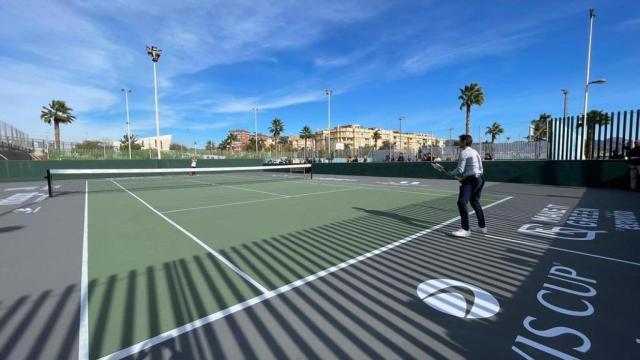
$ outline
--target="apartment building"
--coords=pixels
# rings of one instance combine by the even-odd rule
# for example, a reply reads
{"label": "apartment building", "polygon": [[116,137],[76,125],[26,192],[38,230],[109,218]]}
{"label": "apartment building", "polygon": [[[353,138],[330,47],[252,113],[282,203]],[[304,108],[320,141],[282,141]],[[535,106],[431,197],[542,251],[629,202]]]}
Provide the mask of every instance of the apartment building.
{"label": "apartment building", "polygon": [[[327,138],[330,138],[331,148],[336,149],[335,143],[340,143],[352,149],[366,147],[379,148],[386,141],[392,144],[395,148],[417,152],[419,148],[426,146],[444,146],[444,140],[438,139],[432,134],[408,132],[401,133],[396,130],[388,130],[373,127],[369,128],[363,127],[357,124],[348,124],[350,125],[338,126],[329,130],[323,130],[319,131],[314,134],[316,143],[318,149],[326,149],[326,145]],[[381,137],[376,143],[373,138],[374,131],[378,131]],[[402,146],[399,145],[402,141]]]}

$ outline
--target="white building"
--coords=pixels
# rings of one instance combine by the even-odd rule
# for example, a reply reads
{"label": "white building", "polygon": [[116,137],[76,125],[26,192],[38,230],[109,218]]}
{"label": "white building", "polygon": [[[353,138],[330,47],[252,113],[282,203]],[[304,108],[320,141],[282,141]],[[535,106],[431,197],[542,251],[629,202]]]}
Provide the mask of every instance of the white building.
{"label": "white building", "polygon": [[170,146],[172,142],[172,135],[161,135],[158,137],[155,136],[151,137],[140,138],[136,143],[140,144],[143,150],[153,149],[157,149],[159,147],[161,151],[166,151],[170,150]]}

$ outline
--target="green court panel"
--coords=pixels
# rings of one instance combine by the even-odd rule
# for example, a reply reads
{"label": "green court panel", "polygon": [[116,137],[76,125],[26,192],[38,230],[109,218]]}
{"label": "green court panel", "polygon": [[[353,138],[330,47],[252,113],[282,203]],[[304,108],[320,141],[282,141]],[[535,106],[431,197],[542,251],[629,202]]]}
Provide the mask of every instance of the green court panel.
{"label": "green court panel", "polygon": [[[132,190],[132,192],[230,261],[267,289],[275,289],[454,218],[458,214],[455,205],[456,195],[448,192],[412,191],[382,187],[349,185],[303,180],[216,186]],[[90,181],[102,191],[89,191],[89,303],[90,350],[93,357],[103,356],[259,295],[259,291],[187,236],[132,196],[109,181]],[[166,211],[206,205],[214,207],[175,212]],[[137,183],[124,179],[117,182],[123,186],[134,188]],[[487,196],[486,204],[502,198]]]}
{"label": "green court panel", "polygon": [[88,244],[89,284],[89,343],[92,358],[103,356],[237,303],[256,296],[259,292],[227,267],[211,256],[201,247],[127,193],[122,191],[89,192],[89,240]]}

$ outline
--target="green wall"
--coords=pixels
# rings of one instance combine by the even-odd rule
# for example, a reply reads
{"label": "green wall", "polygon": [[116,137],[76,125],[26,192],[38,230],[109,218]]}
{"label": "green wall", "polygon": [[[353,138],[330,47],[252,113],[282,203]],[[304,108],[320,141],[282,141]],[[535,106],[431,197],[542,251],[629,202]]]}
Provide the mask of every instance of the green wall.
{"label": "green wall", "polygon": [[[168,160],[58,160],[42,161],[20,160],[0,161],[0,182],[15,181],[25,181],[42,180],[46,175],[46,169],[89,169],[132,168],[189,168],[191,160],[187,159],[181,160],[170,159]],[[245,159],[202,159],[198,161],[198,168],[209,167],[242,166],[254,166],[261,165],[261,160]]]}
{"label": "green wall", "polygon": [[[628,167],[626,161],[596,160],[589,161],[487,161],[483,163],[487,181],[570,186],[603,187],[612,188],[628,188]],[[353,163],[313,164],[313,174],[325,174],[348,175],[393,177],[420,178],[451,179],[445,175],[436,171],[427,162],[418,162],[414,163]],[[454,169],[455,163],[442,162],[443,166],[448,169]]]}

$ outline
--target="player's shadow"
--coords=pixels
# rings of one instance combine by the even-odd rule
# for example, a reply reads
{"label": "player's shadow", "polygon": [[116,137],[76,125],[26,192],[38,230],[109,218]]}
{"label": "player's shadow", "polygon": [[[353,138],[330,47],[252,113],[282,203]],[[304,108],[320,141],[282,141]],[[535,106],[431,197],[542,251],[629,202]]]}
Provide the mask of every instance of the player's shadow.
{"label": "player's shadow", "polygon": [[0,227],[0,233],[6,233],[19,230],[20,229],[24,228],[24,226],[14,225],[10,226],[6,226]]}
{"label": "player's shadow", "polygon": [[384,217],[395,221],[399,221],[411,226],[418,227],[423,227],[431,224],[426,220],[421,220],[411,217],[400,214],[392,211],[384,211],[380,210],[366,209],[358,207],[353,207],[353,209],[375,216],[380,217]]}

